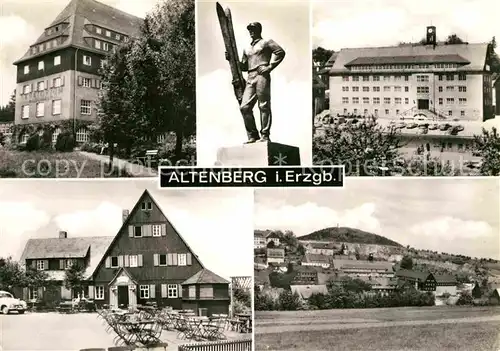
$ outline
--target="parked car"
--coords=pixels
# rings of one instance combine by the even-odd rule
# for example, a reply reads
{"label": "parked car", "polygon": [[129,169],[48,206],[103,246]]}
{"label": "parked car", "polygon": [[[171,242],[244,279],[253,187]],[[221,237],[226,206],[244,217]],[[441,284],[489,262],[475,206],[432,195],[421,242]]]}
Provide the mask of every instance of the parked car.
{"label": "parked car", "polygon": [[447,124],[442,124],[439,129],[440,131],[444,131],[448,130],[451,126],[450,124],[446,123]]}
{"label": "parked car", "polygon": [[25,301],[15,298],[11,293],[4,291],[0,291],[0,309],[3,314],[8,314],[9,312],[16,311],[20,314],[22,314],[26,311],[27,307],[27,305]]}
{"label": "parked car", "polygon": [[410,123],[406,125],[406,128],[409,129],[413,129],[419,126],[418,125],[417,123]]}
{"label": "parked car", "polygon": [[439,128],[438,124],[432,124],[429,126],[429,130],[437,130]]}

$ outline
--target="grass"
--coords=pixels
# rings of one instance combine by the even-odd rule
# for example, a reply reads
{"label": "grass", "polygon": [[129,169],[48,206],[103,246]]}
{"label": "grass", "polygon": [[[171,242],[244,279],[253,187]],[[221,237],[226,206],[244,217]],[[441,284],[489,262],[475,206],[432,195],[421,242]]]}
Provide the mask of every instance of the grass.
{"label": "grass", "polygon": [[497,350],[499,343],[498,323],[464,323],[462,324],[451,324],[406,326],[363,328],[321,331],[293,332],[288,332],[276,334],[257,334],[255,338],[255,350],[345,350],[384,351],[423,350],[427,351],[450,350],[462,351]]}
{"label": "grass", "polygon": [[114,167],[112,171],[109,171],[108,164],[95,160],[90,159],[77,152],[70,152],[66,153],[41,151],[31,152],[12,151],[0,148],[0,178],[102,178],[131,177],[126,171]]}

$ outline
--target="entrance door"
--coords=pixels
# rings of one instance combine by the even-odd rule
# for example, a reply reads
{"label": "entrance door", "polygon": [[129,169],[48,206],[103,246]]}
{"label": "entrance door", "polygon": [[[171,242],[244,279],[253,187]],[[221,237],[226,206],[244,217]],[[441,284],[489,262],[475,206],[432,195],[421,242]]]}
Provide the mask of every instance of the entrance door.
{"label": "entrance door", "polygon": [[418,102],[418,106],[417,106],[419,110],[428,110],[429,108],[429,100],[427,99],[418,99],[417,104]]}
{"label": "entrance door", "polygon": [[117,292],[118,294],[118,307],[121,308],[127,308],[129,304],[129,297],[128,286],[118,286]]}

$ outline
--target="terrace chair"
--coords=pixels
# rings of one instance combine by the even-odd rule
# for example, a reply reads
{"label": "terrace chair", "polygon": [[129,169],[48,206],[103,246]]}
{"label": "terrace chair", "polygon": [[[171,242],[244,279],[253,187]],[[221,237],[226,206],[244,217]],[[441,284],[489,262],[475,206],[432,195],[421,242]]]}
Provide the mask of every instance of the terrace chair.
{"label": "terrace chair", "polygon": [[192,326],[189,322],[188,324],[188,319],[183,317],[180,317],[177,322],[177,327],[178,333],[177,338],[182,339],[191,339],[193,335],[193,331]]}

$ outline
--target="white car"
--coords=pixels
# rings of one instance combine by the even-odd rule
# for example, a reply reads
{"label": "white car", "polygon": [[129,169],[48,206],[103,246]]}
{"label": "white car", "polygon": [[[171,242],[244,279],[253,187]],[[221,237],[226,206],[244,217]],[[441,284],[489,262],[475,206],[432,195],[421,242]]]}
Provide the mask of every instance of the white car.
{"label": "white car", "polygon": [[22,314],[26,311],[27,307],[27,305],[25,301],[18,299],[15,298],[11,293],[4,291],[0,291],[0,311],[5,315],[9,313],[9,312],[16,311],[20,314]]}

